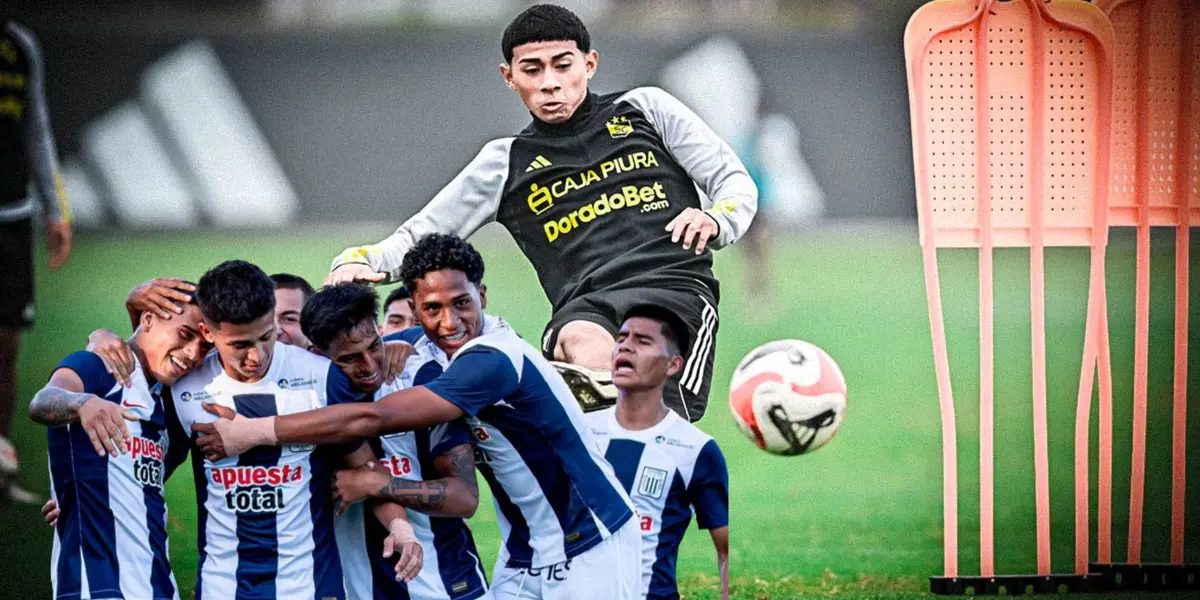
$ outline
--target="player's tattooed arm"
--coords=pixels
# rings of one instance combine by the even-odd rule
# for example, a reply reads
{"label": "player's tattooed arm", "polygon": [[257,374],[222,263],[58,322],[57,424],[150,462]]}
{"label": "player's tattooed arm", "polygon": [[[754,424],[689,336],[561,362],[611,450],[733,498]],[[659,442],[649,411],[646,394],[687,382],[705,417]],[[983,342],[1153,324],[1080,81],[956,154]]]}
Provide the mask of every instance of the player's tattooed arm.
{"label": "player's tattooed arm", "polygon": [[[335,497],[351,503],[369,496],[392,502],[409,509],[435,516],[469,518],[473,516],[478,506],[479,494],[474,471],[474,452],[471,444],[461,444],[439,455],[435,460],[435,469],[439,478],[430,480],[416,480],[406,479],[380,469],[343,471],[337,474]],[[376,482],[378,486],[368,492],[360,491],[369,484]]]}
{"label": "player's tattooed arm", "polygon": [[419,481],[409,480],[394,476],[379,492],[380,497],[414,510],[435,516],[469,518],[473,516],[478,506],[478,489],[475,478],[473,446],[469,443],[456,446],[442,453],[435,459],[434,464],[438,479]]}
{"label": "player's tattooed arm", "polygon": [[73,392],[63,389],[52,387],[46,387],[39,391],[34,397],[29,407],[29,416],[33,421],[46,426],[60,426],[80,422],[79,410],[94,395],[80,392]]}
{"label": "player's tattooed arm", "polygon": [[474,446],[468,443],[456,446],[438,456],[435,460],[435,468],[439,476],[448,483],[448,495],[459,510],[460,516],[467,518],[472,517],[478,505],[479,493],[475,469],[475,455]]}
{"label": "player's tattooed arm", "polygon": [[57,369],[47,385],[34,396],[29,408],[29,416],[35,422],[49,426],[60,426],[80,422],[99,456],[107,453],[114,457],[126,451],[126,440],[131,438],[125,420],[137,420],[136,416],[118,405],[83,391],[84,387],[79,375],[69,369]]}
{"label": "player's tattooed arm", "polygon": [[391,475],[389,482],[379,490],[378,495],[382,498],[414,510],[437,516],[452,516],[441,514],[446,505],[448,484],[445,480],[420,481],[408,480]]}
{"label": "player's tattooed arm", "polygon": [[[473,515],[478,503],[478,490],[469,486],[457,476],[445,477],[433,480],[411,480],[396,476],[384,466],[371,463],[365,467],[347,469],[338,472],[333,483],[333,492],[338,514],[342,514],[349,505],[372,498],[379,499],[434,516],[467,518]],[[448,455],[454,455],[452,462],[460,463],[464,447],[468,458],[472,456],[469,444],[451,450],[438,459],[443,460]]]}

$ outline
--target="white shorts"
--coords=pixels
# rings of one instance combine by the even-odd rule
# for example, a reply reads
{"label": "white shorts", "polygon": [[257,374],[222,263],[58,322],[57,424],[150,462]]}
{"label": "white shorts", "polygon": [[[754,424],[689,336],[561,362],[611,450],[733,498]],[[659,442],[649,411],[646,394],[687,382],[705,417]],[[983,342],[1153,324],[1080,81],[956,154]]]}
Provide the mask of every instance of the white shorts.
{"label": "white shorts", "polygon": [[593,600],[601,598],[608,600],[639,600],[642,596],[641,549],[642,538],[635,519],[631,519],[615,533],[594,547],[567,561],[541,568],[510,568],[498,561],[494,571],[491,593],[495,600]]}

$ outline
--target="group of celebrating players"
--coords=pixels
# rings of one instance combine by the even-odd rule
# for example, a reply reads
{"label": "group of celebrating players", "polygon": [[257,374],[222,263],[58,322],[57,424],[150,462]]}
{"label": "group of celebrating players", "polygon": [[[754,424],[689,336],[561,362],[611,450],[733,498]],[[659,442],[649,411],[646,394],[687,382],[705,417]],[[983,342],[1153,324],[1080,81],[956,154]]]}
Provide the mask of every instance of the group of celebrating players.
{"label": "group of celebrating players", "polygon": [[[582,21],[564,8],[540,4],[520,14],[504,31],[502,76],[532,113],[532,124],[518,135],[493,141],[424,208],[379,244],[347,249],[333,263],[327,285],[316,291],[294,275],[270,276],[246,260],[224,261],[195,283],[161,279],[135,288],[127,303],[136,331],[127,341],[105,330],[93,334],[88,349],[65,357],[29,406],[32,419],[47,425],[53,496],[45,511],[56,527],[51,572],[57,598],[178,598],[168,558],[163,483],[190,454],[198,509],[196,598],[279,599],[455,598],[676,598],[675,557],[693,514],[715,545],[724,598],[728,593],[728,474],[716,442],[693,424],[705,411],[715,349],[718,291],[711,250],[734,242],[745,232],[756,211],[756,187],[729,146],[673,96],[652,87],[599,96],[587,90],[599,59]],[[491,220],[504,224],[533,265],[554,310],[538,349],[523,340],[500,317],[487,314],[483,258],[464,238]],[[467,521],[478,507],[477,472],[492,489],[502,542],[489,586]],[[368,283],[402,283],[406,296],[389,296],[381,332],[379,298]]]}

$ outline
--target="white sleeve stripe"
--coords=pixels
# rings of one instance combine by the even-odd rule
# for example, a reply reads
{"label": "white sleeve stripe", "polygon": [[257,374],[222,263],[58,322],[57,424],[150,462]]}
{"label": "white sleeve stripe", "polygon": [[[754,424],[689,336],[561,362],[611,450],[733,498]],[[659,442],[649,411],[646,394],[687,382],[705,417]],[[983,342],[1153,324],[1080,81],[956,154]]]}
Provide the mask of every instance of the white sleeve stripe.
{"label": "white sleeve stripe", "polygon": [[485,145],[469,164],[465,167],[416,214],[403,223],[392,235],[376,244],[347,250],[334,260],[331,270],[346,263],[365,262],[376,271],[386,273],[388,282],[398,282],[400,266],[407,251],[423,237],[433,233],[450,234],[466,238],[484,225],[495,219],[508,178],[511,147],[515,138],[510,137],[495,140]]}

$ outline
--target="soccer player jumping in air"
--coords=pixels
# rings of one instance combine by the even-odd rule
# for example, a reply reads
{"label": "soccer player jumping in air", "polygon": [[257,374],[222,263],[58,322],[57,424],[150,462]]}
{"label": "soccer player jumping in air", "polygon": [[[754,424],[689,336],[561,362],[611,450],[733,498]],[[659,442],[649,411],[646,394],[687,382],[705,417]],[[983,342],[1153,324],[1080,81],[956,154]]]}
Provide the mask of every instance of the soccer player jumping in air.
{"label": "soccer player jumping in air", "polygon": [[486,291],[482,284],[484,266],[481,256],[461,238],[434,234],[421,239],[406,256],[400,274],[412,295],[415,312],[427,338],[436,348],[418,342],[418,350],[434,352],[435,362],[446,370],[426,383],[387,395],[373,403],[344,404],[298,414],[248,419],[220,408],[208,407],[223,418],[211,424],[198,424],[191,429],[203,435],[196,441],[210,459],[238,455],[254,447],[256,452],[303,443],[342,443],[434,426],[464,417],[476,440],[478,467],[493,491],[503,541],[493,578],[492,594],[495,598],[632,600],[640,597],[640,536],[629,499],[598,448],[569,389],[548,362],[501,320],[484,314]]}
{"label": "soccer player jumping in air", "polygon": [[[490,141],[469,164],[422,209],[385,240],[370,246],[348,248],[333,263],[329,281],[395,282],[407,251],[427,233],[445,233],[466,237],[491,220],[504,225],[533,266],[554,311],[542,337],[542,354],[558,364],[586,411],[600,408],[616,400],[607,369],[619,317],[634,305],[651,304],[667,307],[684,318],[692,344],[684,350],[684,365],[665,388],[666,405],[690,421],[698,421],[705,411],[714,355],[719,291],[712,269],[712,249],[732,244],[746,231],[757,209],[757,188],[731,147],[676,98],[655,87],[598,95],[587,88],[600,60],[584,24],[572,12],[554,5],[536,5],[517,16],[503,33],[500,74],[532,114],[532,123],[517,135]],[[702,201],[697,186],[711,199]]]}

